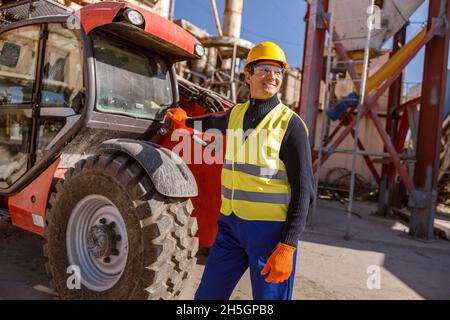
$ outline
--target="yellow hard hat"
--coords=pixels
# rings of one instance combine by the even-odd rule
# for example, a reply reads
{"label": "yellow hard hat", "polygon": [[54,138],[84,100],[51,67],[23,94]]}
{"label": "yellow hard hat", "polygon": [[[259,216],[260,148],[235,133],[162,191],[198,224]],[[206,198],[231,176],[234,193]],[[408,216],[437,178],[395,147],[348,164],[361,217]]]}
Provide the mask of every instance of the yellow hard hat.
{"label": "yellow hard hat", "polygon": [[287,63],[284,51],[276,44],[272,42],[261,42],[252,48],[249,53],[245,62],[244,69],[251,63],[260,60],[271,60],[275,61],[280,62],[286,71],[289,67],[288,63]]}

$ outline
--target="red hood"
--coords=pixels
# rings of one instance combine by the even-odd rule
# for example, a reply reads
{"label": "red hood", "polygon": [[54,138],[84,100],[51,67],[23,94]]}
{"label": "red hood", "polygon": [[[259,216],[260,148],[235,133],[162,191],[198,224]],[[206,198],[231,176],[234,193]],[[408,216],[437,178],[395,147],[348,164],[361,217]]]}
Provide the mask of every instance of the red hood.
{"label": "red hood", "polygon": [[87,34],[94,29],[111,23],[115,20],[116,16],[126,8],[130,8],[138,11],[144,16],[145,22],[145,27],[144,31],[150,36],[163,41],[162,47],[172,46],[178,48],[178,56],[175,60],[191,59],[199,57],[195,54],[195,45],[200,43],[198,40],[182,28],[170,21],[158,15],[133,5],[127,3],[113,2],[100,2],[82,8],[74,14],[79,17],[84,30]]}

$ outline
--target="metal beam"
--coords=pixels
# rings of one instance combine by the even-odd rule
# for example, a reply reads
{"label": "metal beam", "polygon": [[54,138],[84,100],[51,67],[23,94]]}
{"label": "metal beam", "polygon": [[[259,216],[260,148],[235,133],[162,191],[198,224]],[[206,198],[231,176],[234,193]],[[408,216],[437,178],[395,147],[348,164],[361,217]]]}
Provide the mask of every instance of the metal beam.
{"label": "metal beam", "polygon": [[[392,141],[396,140],[396,136],[398,121],[398,117],[396,110],[399,106],[401,102],[403,73],[401,74],[389,89],[386,123],[386,131],[390,136]],[[382,174],[380,186],[379,198],[377,214],[384,216],[389,214],[392,201],[394,187],[395,169],[392,163],[382,165]],[[406,36],[406,31],[407,25],[406,25],[394,35],[393,41],[392,52],[389,54],[391,58],[405,44]],[[386,153],[386,148],[383,149]]]}
{"label": "metal beam", "polygon": [[316,123],[317,111],[319,107],[319,102],[320,86],[322,78],[325,36],[326,30],[324,26],[322,17],[325,13],[328,7],[328,0],[313,0],[308,3],[307,25],[305,31],[305,46],[303,58],[301,85],[299,107],[299,113],[302,119],[304,119],[309,129],[309,135],[311,146],[314,146],[315,129]]}
{"label": "metal beam", "polygon": [[413,208],[410,223],[410,234],[416,237],[427,239],[433,239],[433,227],[437,196],[437,180],[439,169],[439,160],[444,104],[447,72],[449,37],[448,22],[450,18],[450,0],[429,1],[428,26],[434,18],[438,17],[437,23],[438,29],[437,35],[426,45],[422,87],[421,110],[420,108],[418,135],[416,156],[417,160],[414,179],[416,188],[424,192],[426,204],[425,209]]}

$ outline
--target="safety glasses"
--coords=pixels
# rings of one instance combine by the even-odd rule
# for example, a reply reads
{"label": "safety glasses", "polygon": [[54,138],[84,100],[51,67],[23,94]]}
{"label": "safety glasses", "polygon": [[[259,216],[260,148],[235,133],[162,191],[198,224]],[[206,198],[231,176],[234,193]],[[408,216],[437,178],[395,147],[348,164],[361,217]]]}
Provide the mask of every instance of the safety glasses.
{"label": "safety glasses", "polygon": [[273,65],[263,64],[257,64],[253,66],[253,71],[255,75],[263,77],[267,76],[269,72],[273,72],[273,74],[277,77],[281,78],[284,74],[285,70],[281,67]]}

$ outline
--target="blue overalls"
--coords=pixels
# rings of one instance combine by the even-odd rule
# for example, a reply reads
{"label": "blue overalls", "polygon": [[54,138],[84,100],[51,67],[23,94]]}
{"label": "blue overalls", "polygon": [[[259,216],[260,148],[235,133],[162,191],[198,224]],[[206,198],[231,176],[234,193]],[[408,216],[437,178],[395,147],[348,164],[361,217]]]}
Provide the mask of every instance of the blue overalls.
{"label": "blue overalls", "polygon": [[277,246],[281,237],[284,222],[260,221],[253,221],[241,219],[232,213],[229,217],[221,214],[218,224],[218,234],[207,261],[200,285],[195,295],[195,300],[225,300],[229,299],[236,285],[248,267],[250,271],[253,299],[258,300],[292,300],[296,260],[296,251],[293,260],[293,270],[289,279],[280,283],[268,283],[264,280],[268,275],[262,276],[260,273],[266,262]]}

